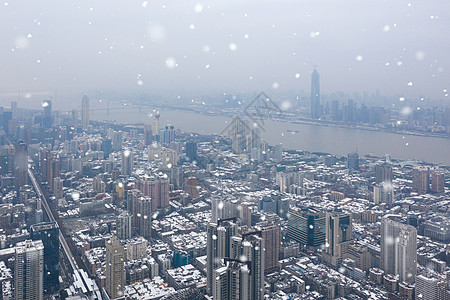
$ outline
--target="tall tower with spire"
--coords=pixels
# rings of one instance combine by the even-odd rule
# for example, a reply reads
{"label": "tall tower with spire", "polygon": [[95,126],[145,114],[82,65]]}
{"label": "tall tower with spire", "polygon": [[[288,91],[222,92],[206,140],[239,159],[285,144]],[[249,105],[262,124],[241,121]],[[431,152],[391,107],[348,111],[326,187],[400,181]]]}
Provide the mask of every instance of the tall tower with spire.
{"label": "tall tower with spire", "polygon": [[316,119],[320,118],[321,116],[320,95],[320,78],[318,70],[317,72],[317,67],[315,67],[312,73],[311,80],[311,118]]}

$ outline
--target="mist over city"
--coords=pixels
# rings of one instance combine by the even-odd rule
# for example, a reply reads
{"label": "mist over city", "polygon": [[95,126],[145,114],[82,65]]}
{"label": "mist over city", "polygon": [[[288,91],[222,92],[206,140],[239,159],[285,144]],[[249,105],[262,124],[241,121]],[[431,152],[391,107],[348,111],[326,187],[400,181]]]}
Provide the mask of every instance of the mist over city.
{"label": "mist over city", "polygon": [[201,300],[375,299],[450,300],[450,56],[450,4],[446,1],[333,0],[225,1],[3,1],[0,5],[0,285],[0,300],[24,299],[41,300],[178,299]]}

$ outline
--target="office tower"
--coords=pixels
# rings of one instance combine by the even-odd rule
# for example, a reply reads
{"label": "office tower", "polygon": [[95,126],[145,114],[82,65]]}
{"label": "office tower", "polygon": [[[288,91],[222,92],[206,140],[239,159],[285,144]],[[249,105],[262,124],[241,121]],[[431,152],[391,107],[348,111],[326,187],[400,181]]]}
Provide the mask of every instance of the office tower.
{"label": "office tower", "polygon": [[320,118],[321,116],[320,94],[320,77],[318,72],[316,68],[314,68],[314,69],[311,76],[311,118],[316,119]]}
{"label": "office tower", "polygon": [[58,292],[59,288],[59,225],[55,222],[50,222],[46,223],[42,223],[36,224],[31,226],[31,231],[30,235],[32,240],[35,241],[41,240],[43,244],[44,248],[43,252],[44,258],[43,277],[44,291],[45,294]]}
{"label": "office tower", "polygon": [[197,143],[193,141],[188,141],[190,142],[186,142],[186,157],[191,161],[195,161],[197,158]]}
{"label": "office tower", "polygon": [[147,124],[145,124],[144,127],[144,145],[146,146],[151,145],[152,141],[152,130],[151,125]]}
{"label": "office tower", "polygon": [[416,277],[415,286],[415,299],[420,300],[444,300],[449,299],[446,297],[447,291],[447,287],[446,289],[447,284],[445,278],[439,278],[430,274],[422,274]]}
{"label": "office tower", "polygon": [[124,247],[120,243],[117,237],[113,236],[111,239],[106,242],[106,278],[105,289],[108,294],[110,299],[115,299],[123,296],[123,294],[125,283],[124,260]]}
{"label": "office tower", "polygon": [[148,197],[143,196],[138,198],[137,207],[137,224],[138,234],[143,237],[147,239],[151,239],[151,230],[152,208],[152,200]]}
{"label": "office tower", "polygon": [[383,203],[387,204],[388,207],[392,207],[392,205],[394,201],[394,188],[391,182],[384,182],[382,183],[374,186],[374,203],[377,204]]}
{"label": "office tower", "polygon": [[164,129],[161,130],[160,136],[160,140],[161,144],[166,145],[166,146],[171,144],[171,143],[175,141],[175,131],[174,126],[169,124],[170,125],[166,125]]}
{"label": "office tower", "polygon": [[354,152],[356,153],[349,153],[347,159],[347,165],[348,169],[359,170],[359,157],[358,153]]}
{"label": "office tower", "polygon": [[7,134],[10,133],[9,126],[9,124],[12,119],[12,112],[10,111],[4,111],[2,115],[3,116],[2,121],[2,125],[4,130]]}
{"label": "office tower", "polygon": [[82,97],[81,116],[81,125],[83,130],[87,130],[89,125],[90,117],[90,113],[89,108],[90,110],[89,103],[89,99],[86,94]]}
{"label": "office tower", "polygon": [[43,277],[44,257],[44,246],[41,240],[33,241],[28,240],[17,243],[15,247],[15,257],[14,280],[15,284],[14,295],[14,300],[42,300],[43,296],[44,276]]}
{"label": "office tower", "polygon": [[104,155],[104,157],[106,160],[113,151],[112,148],[112,140],[110,139],[105,139],[103,140],[102,141],[101,147],[101,151],[103,151]]}
{"label": "office tower", "polygon": [[300,247],[322,247],[325,243],[325,215],[311,208],[306,208],[299,211],[289,211],[288,228],[288,232],[287,230],[288,237],[300,243]]}
{"label": "office tower", "polygon": [[127,211],[123,211],[118,217],[117,222],[117,237],[121,240],[126,240],[131,238],[132,237],[133,227],[132,221],[133,217],[134,216]]}
{"label": "office tower", "polygon": [[415,228],[411,226],[397,222],[386,217],[382,219],[381,226],[381,268],[387,273],[394,275],[399,275],[400,281],[405,281],[409,283],[414,282],[417,270],[417,232]]}
{"label": "office tower", "polygon": [[28,184],[28,177],[27,173],[28,167],[28,148],[26,144],[23,140],[19,140],[15,146],[14,163],[14,185],[16,190]]}
{"label": "office tower", "polygon": [[45,128],[52,128],[52,103],[50,100],[46,100],[42,103],[43,111],[43,116],[42,121],[44,129]]}
{"label": "office tower", "polygon": [[375,170],[376,184],[379,184],[384,182],[388,182],[388,183],[392,182],[393,177],[393,173],[392,166],[388,164],[378,164],[375,166]]}
{"label": "office tower", "polygon": [[425,167],[417,167],[412,170],[412,190],[420,194],[424,194],[428,192],[430,183],[430,175],[429,170]]}
{"label": "office tower", "polygon": [[172,167],[170,171],[170,184],[173,184],[175,189],[178,189],[182,187],[184,182],[184,178],[183,167],[181,166],[176,165]]}
{"label": "office tower", "polygon": [[207,291],[210,296],[213,290],[214,270],[220,267],[221,259],[226,257],[230,257],[231,246],[232,242],[232,237],[236,236],[238,231],[238,227],[236,223],[235,224],[236,218],[220,220],[216,223],[209,223],[207,227]]}
{"label": "office tower", "polygon": [[249,266],[250,272],[250,285],[249,283],[250,299],[256,299],[260,300],[264,299],[264,269],[265,271],[264,262],[264,251],[265,247],[263,238],[255,234],[245,234],[242,238],[242,253],[240,253],[239,260],[247,260],[251,262]]}
{"label": "office tower", "polygon": [[329,263],[334,266],[338,266],[342,261],[343,256],[346,252],[348,247],[352,240],[352,219],[350,214],[338,213],[326,214],[326,231],[325,252]]}
{"label": "office tower", "polygon": [[39,223],[43,222],[43,216],[42,205],[41,200],[37,200],[36,204],[35,219],[35,223]]}
{"label": "office tower", "polygon": [[278,270],[278,266],[280,246],[280,227],[272,224],[260,224],[261,228],[262,238],[264,242],[265,247],[264,260],[264,273],[270,273]]}
{"label": "office tower", "polygon": [[122,175],[126,175],[130,176],[132,173],[134,169],[134,157],[133,153],[129,150],[124,150],[123,152],[122,150],[121,161],[121,171]]}
{"label": "office tower", "polygon": [[17,102],[15,101],[11,101],[11,115],[12,119],[16,119],[18,117],[17,114]]}
{"label": "office tower", "polygon": [[282,162],[283,157],[282,159],[283,147],[281,143],[276,145],[275,144],[274,154],[274,158],[275,162],[279,163]]}
{"label": "office tower", "polygon": [[444,175],[442,172],[438,171],[433,171],[431,174],[431,192],[436,193],[444,193]]}
{"label": "office tower", "polygon": [[337,100],[333,100],[331,103],[331,112],[332,118],[334,121],[338,121],[341,120],[340,114],[339,101]]}

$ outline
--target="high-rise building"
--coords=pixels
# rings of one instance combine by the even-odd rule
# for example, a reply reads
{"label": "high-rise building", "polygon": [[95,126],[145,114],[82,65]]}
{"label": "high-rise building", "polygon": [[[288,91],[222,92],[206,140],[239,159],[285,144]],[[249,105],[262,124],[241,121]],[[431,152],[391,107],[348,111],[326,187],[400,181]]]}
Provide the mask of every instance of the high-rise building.
{"label": "high-rise building", "polygon": [[381,226],[381,268],[387,273],[394,275],[399,275],[400,281],[404,281],[410,283],[414,282],[417,271],[417,230],[412,226],[397,222],[391,219],[387,216],[382,219]]}
{"label": "high-rise building", "polygon": [[63,196],[63,180],[59,177],[55,177],[53,181],[53,192],[56,199],[61,199]]}
{"label": "high-rise building", "polygon": [[378,164],[375,166],[375,170],[376,184],[379,184],[384,182],[388,182],[388,183],[392,182],[393,174],[392,166],[388,164]]}
{"label": "high-rise building", "polygon": [[377,204],[384,203],[389,207],[391,207],[394,201],[394,188],[391,182],[383,182],[379,184],[374,186],[374,203]]}
{"label": "high-rise building", "polygon": [[197,143],[193,141],[188,141],[190,142],[186,142],[186,157],[191,161],[195,161],[197,157]]}
{"label": "high-rise building", "polygon": [[288,237],[300,243],[300,247],[323,247],[325,243],[325,215],[320,213],[312,208],[306,208],[300,211],[293,211],[295,210],[289,212],[288,227],[287,231]]}
{"label": "high-rise building", "polygon": [[261,226],[262,239],[263,239],[265,247],[264,260],[264,272],[267,273],[273,272],[278,270],[278,266],[280,246],[280,227],[272,224],[257,224]]}
{"label": "high-rise building", "polygon": [[142,196],[138,198],[137,207],[137,224],[138,234],[143,237],[147,239],[151,239],[151,230],[152,208],[152,202],[150,198],[151,197],[149,197]]}
{"label": "high-rise building", "polygon": [[209,223],[207,227],[207,290],[208,294],[212,295],[213,290],[214,270],[220,267],[221,259],[226,258],[224,257],[230,258],[231,247],[232,243],[232,237],[237,236],[238,227],[236,223],[234,218],[226,220],[220,220],[216,223]]}
{"label": "high-rise building", "polygon": [[28,184],[28,178],[27,174],[28,166],[28,148],[26,144],[23,140],[19,140],[15,146],[14,163],[14,185],[16,190]]}
{"label": "high-rise building", "polygon": [[43,255],[44,253],[44,266],[43,270],[44,282],[44,294],[54,293],[59,290],[59,225],[55,222],[49,222],[47,223],[42,223],[36,224],[31,226],[31,231],[30,235],[32,240],[35,241],[41,240],[43,244],[44,248]]}
{"label": "high-rise building", "polygon": [[18,117],[17,114],[17,101],[11,101],[11,107],[12,119],[16,119]]}
{"label": "high-rise building", "polygon": [[52,128],[52,103],[50,100],[46,100],[42,103],[43,111],[42,124],[44,128]]}
{"label": "high-rise building", "polygon": [[104,139],[102,142],[101,146],[101,150],[103,151],[105,159],[109,157],[113,150],[112,145],[112,140],[110,139]]}
{"label": "high-rise building", "polygon": [[126,175],[130,176],[132,173],[134,169],[134,156],[132,151],[128,150],[124,150],[123,152],[122,150],[121,161],[121,171],[122,175]]}
{"label": "high-rise building", "polygon": [[125,281],[124,260],[124,247],[120,243],[117,237],[113,236],[111,239],[106,242],[106,279],[105,288],[108,295],[110,299],[115,299],[123,296],[124,292]]}
{"label": "high-rise building", "polygon": [[90,118],[90,114],[89,99],[86,94],[82,97],[81,116],[81,125],[83,130],[87,130],[89,125]]}
{"label": "high-rise building", "polygon": [[33,241],[27,240],[22,242],[17,243],[15,247],[15,257],[14,280],[15,284],[14,295],[14,299],[19,300],[23,299],[30,300],[42,300],[43,296],[44,276],[43,278],[44,258],[44,246],[41,240]]}
{"label": "high-rise building", "polygon": [[160,135],[159,137],[160,129],[159,121],[160,117],[160,113],[158,112],[157,111],[154,115],[154,116],[151,127],[153,135],[154,133],[155,135],[156,141],[159,141],[160,143]]}
{"label": "high-rise building", "polygon": [[349,153],[347,159],[347,167],[348,169],[359,170],[359,157],[358,153],[354,152],[356,153]]}
{"label": "high-rise building", "polygon": [[314,69],[311,76],[311,118],[316,119],[320,118],[321,116],[320,94],[320,78],[319,73],[315,67]]}
{"label": "high-rise building", "polygon": [[349,245],[352,241],[352,218],[350,214],[338,213],[326,214],[326,238],[325,249],[326,257],[329,258],[329,263],[334,266],[338,266],[341,263],[343,256],[346,252]]}
{"label": "high-rise building", "polygon": [[430,183],[430,174],[429,170],[425,167],[417,167],[412,170],[412,190],[420,194],[424,194],[428,192]]}
{"label": "high-rise building", "polygon": [[169,145],[173,142],[175,141],[175,131],[174,126],[169,124],[170,125],[166,125],[164,129],[161,130],[160,135],[160,140],[161,144],[165,145]]}
{"label": "high-rise building", "polygon": [[422,274],[416,277],[415,286],[415,300],[444,300],[448,299],[446,293],[447,295],[447,284],[445,279],[434,276],[430,274]]}
{"label": "high-rise building", "polygon": [[153,139],[152,134],[152,129],[150,124],[145,124],[144,127],[144,131],[143,135],[144,141],[144,145],[147,146],[151,145]]}
{"label": "high-rise building", "polygon": [[439,171],[433,171],[431,174],[431,192],[436,193],[444,193],[444,184],[445,182],[444,177],[444,173],[443,173]]}
{"label": "high-rise building", "polygon": [[117,223],[117,237],[121,240],[126,240],[131,238],[132,237],[133,227],[132,223],[133,215],[128,212],[129,211],[124,211],[118,216]]}

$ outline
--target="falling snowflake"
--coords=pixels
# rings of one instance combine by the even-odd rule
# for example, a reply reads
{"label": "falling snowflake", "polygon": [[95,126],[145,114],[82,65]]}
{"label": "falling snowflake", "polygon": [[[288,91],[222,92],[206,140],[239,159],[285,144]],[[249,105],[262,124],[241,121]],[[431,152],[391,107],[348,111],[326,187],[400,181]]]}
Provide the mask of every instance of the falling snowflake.
{"label": "falling snowflake", "polygon": [[237,49],[237,45],[234,43],[230,43],[229,45],[229,49],[232,51],[236,51]]}

